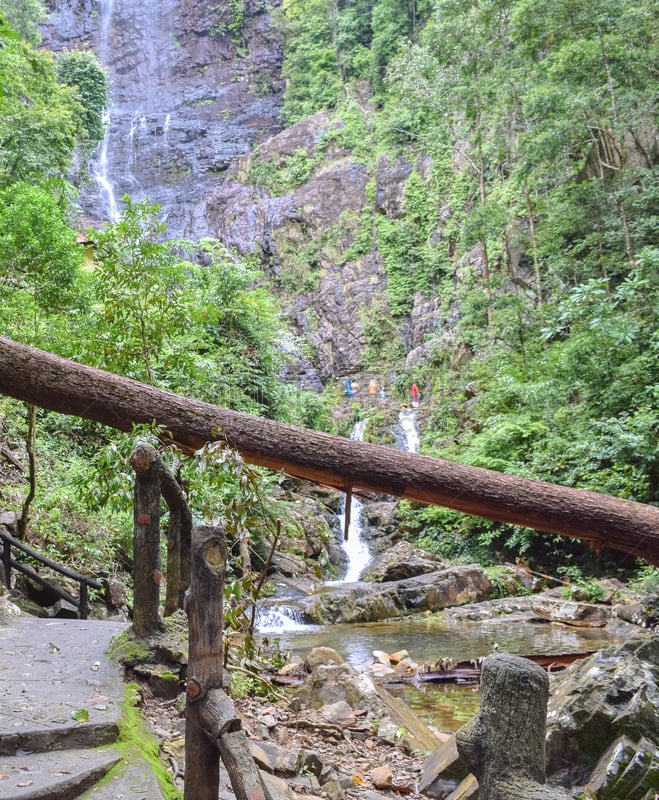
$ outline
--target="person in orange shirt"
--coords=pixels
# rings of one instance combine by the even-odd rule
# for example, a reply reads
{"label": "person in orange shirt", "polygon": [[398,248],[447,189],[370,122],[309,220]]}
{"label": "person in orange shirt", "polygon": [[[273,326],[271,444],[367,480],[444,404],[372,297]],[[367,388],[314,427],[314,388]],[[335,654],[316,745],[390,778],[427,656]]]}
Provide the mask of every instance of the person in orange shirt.
{"label": "person in orange shirt", "polygon": [[411,386],[412,404],[416,406],[419,404],[419,390],[417,385],[414,382]]}

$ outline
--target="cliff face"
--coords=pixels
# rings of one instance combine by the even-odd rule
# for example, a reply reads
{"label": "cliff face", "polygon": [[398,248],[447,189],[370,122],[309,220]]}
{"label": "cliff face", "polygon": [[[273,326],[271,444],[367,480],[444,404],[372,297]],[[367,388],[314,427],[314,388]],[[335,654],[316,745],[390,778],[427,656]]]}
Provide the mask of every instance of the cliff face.
{"label": "cliff face", "polygon": [[254,144],[280,128],[278,121],[283,86],[280,78],[281,48],[262,0],[248,0],[244,16],[236,17],[230,5],[190,0],[51,0],[52,15],[43,31],[44,44],[51,49],[93,48],[107,68],[111,79],[111,100],[108,135],[91,170],[99,179],[81,188],[81,204],[85,215],[95,224],[116,217],[118,200],[127,193],[137,200],[147,197],[163,206],[170,235],[194,238],[215,234],[208,224],[207,200],[225,184],[225,172],[236,156],[248,152]]}
{"label": "cliff face", "polygon": [[[43,31],[45,46],[52,49],[93,48],[111,73],[111,101],[108,134],[91,169],[96,178],[80,188],[80,201],[86,221],[97,226],[118,216],[120,198],[127,193],[135,200],[147,198],[162,205],[170,236],[217,237],[241,253],[256,256],[285,308],[298,343],[291,345],[297,355],[295,380],[312,389],[345,375],[376,374],[380,367],[369,353],[369,329],[386,322],[387,334],[404,354],[419,344],[434,318],[426,319],[427,299],[419,298],[412,321],[401,338],[400,327],[389,320],[384,263],[374,244],[354,246],[362,231],[361,212],[369,205],[391,219],[404,213],[404,186],[412,167],[405,163],[391,164],[385,159],[374,176],[347,151],[329,142],[337,125],[323,112],[283,130],[278,118],[282,100],[281,45],[263,0],[247,0],[243,19],[232,18],[231,5],[194,0],[51,0],[52,15]],[[265,168],[270,182],[258,178]]]}

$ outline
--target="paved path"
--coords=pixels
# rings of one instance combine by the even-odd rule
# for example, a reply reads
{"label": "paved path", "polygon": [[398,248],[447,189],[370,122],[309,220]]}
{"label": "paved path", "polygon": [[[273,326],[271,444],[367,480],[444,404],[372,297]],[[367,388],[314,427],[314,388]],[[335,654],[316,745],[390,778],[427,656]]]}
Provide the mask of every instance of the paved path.
{"label": "paved path", "polygon": [[148,767],[137,752],[129,753],[123,748],[113,747],[118,737],[124,698],[123,669],[106,655],[112,639],[126,628],[126,623],[89,620],[48,620],[29,617],[16,617],[0,621],[0,800],[44,800],[48,798],[78,798],[156,800],[163,797]]}

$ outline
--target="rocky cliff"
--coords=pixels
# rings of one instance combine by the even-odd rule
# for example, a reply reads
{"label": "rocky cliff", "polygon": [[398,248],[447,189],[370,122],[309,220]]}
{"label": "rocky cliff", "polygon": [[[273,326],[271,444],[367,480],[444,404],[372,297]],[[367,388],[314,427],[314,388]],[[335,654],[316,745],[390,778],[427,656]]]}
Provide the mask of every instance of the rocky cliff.
{"label": "rocky cliff", "polygon": [[387,304],[385,266],[372,237],[362,224],[362,211],[368,206],[391,220],[405,213],[404,187],[412,168],[408,163],[381,159],[375,176],[336,140],[340,124],[323,111],[284,130],[279,120],[283,88],[281,76],[282,45],[263,0],[250,0],[244,6],[185,0],[99,0],[51,0],[52,14],[43,32],[45,45],[57,51],[66,48],[93,48],[109,70],[112,84],[107,136],[91,166],[92,177],[80,190],[80,201],[86,220],[96,225],[118,216],[122,195],[161,203],[170,236],[216,236],[241,253],[256,256],[286,308],[294,335],[290,349],[296,353],[297,382],[307,388],[319,389],[330,380],[367,373],[388,382],[378,348],[384,345],[402,361],[436,326],[434,300],[419,296],[408,324],[393,321]]}
{"label": "rocky cliff", "polygon": [[280,129],[278,119],[283,87],[280,75],[281,47],[263,0],[248,0],[243,6],[186,0],[51,0],[51,15],[43,31],[44,45],[54,50],[92,48],[107,68],[112,82],[107,137],[90,169],[97,179],[81,187],[80,203],[87,218],[96,225],[117,215],[117,204],[125,193],[137,200],[147,198],[162,205],[170,235],[197,238],[215,234],[208,222],[208,199],[226,183],[226,170],[236,157],[247,152],[259,141]]}

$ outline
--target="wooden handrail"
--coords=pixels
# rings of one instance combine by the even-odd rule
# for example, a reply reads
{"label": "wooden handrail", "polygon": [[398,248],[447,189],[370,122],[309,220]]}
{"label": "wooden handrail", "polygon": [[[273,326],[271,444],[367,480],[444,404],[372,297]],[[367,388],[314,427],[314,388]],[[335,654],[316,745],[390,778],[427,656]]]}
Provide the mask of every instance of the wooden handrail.
{"label": "wooden handrail", "polygon": [[[80,619],[86,619],[89,611],[88,600],[88,588],[103,589],[102,583],[72,570],[39,553],[4,530],[0,529],[0,539],[3,543],[2,562],[4,567],[5,579],[9,587],[12,568],[34,580],[51,590],[59,597],[79,608]],[[12,548],[21,551],[50,569],[78,583],[80,587],[80,598],[75,597],[65,590],[55,586],[43,577],[29,570],[15,558],[13,558],[11,552]]]}

